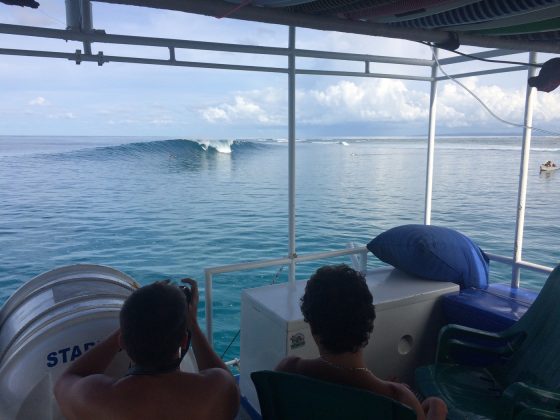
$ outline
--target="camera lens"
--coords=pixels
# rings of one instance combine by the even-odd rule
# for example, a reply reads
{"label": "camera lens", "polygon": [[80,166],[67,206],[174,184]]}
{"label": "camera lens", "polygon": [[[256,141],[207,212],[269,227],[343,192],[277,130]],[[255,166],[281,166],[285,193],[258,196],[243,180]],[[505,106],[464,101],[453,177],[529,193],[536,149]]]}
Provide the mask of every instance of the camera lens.
{"label": "camera lens", "polygon": [[187,303],[190,304],[192,299],[192,295],[191,291],[188,287],[182,286],[180,286],[180,288],[185,296]]}

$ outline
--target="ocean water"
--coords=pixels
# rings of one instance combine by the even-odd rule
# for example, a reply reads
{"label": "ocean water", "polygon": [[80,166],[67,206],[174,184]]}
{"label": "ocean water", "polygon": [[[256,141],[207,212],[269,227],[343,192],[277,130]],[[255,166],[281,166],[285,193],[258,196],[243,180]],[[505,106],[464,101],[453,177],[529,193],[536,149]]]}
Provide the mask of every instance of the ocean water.
{"label": "ocean water", "polygon": [[[286,141],[274,139],[205,141],[190,139],[83,137],[5,137],[0,137],[0,305],[28,279],[56,267],[76,263],[104,264],[122,270],[144,285],[161,278],[195,277],[204,286],[203,268],[287,256],[288,239],[288,149]],[[426,155],[426,139],[420,138],[305,139],[297,143],[297,252],[301,254],[343,249],[350,241],[362,245],[386,229],[402,224],[423,222]],[[483,137],[475,138],[438,138],[435,157],[432,224],[455,228],[472,238],[484,251],[512,257],[513,249],[521,140],[517,137]],[[534,138],[532,142],[523,259],[550,266],[560,263],[560,172],[539,174],[539,164],[550,159],[560,162],[560,138]],[[239,298],[242,289],[288,280],[286,266],[215,276],[214,281],[214,326],[217,350],[224,351],[239,329]],[[298,278],[305,278],[323,263],[350,262],[348,257],[298,265]],[[491,264],[491,281],[510,281],[510,268],[495,262]],[[539,288],[545,277],[526,271],[522,273],[522,285]],[[225,358],[238,355],[239,341],[235,339]],[[369,266],[380,265],[371,255]]]}

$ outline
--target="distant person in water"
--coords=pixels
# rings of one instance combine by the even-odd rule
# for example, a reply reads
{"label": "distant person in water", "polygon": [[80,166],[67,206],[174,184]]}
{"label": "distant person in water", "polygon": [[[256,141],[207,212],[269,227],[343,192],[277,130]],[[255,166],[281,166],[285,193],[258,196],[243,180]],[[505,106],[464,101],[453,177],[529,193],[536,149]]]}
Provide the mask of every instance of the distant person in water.
{"label": "distant person in water", "polygon": [[315,359],[303,359],[292,356],[281,361],[276,370],[303,375],[326,381],[365,389],[398,401],[412,408],[417,413],[417,419],[446,419],[447,407],[441,399],[432,397],[420,402],[406,384],[381,380],[366,367],[363,356],[363,349],[367,344],[372,331],[375,314],[372,295],[367,286],[364,276],[346,265],[324,266],[317,270],[307,283],[301,302],[301,308],[305,321],[309,323],[313,337],[319,349],[320,357]]}
{"label": "distant person in water", "polygon": [[[239,394],[235,379],[223,362],[210,347],[197,322],[197,307],[199,300],[197,283],[191,279],[183,279],[187,286],[182,289],[166,282],[157,282],[134,291],[125,301],[120,314],[120,328],[75,361],[58,380],[55,387],[55,395],[63,414],[69,419],[132,419],[233,419],[239,409]],[[103,373],[121,347],[135,364],[126,376],[116,379]],[[181,360],[180,354],[185,354],[191,336],[194,353],[199,369],[198,373],[181,372],[179,365]]]}

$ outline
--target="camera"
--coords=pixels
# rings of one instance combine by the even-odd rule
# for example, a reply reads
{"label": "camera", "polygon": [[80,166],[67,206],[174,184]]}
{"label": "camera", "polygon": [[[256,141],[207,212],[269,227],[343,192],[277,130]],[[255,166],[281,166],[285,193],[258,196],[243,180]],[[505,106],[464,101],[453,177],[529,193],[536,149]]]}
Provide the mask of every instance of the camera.
{"label": "camera", "polygon": [[192,298],[192,294],[191,289],[185,286],[179,286],[179,287],[185,296],[185,298],[188,304],[191,304]]}

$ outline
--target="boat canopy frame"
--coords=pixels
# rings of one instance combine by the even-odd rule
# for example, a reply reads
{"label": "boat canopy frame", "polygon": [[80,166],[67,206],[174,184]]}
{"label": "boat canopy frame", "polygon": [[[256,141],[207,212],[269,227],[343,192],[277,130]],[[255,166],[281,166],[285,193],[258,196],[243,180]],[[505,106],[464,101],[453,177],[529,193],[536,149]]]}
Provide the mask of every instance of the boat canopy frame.
{"label": "boat canopy frame", "polygon": [[[0,34],[83,42],[83,51],[77,48],[74,52],[1,48],[0,55],[52,58],[69,60],[79,64],[86,62],[96,63],[100,66],[112,62],[275,73],[286,74],[288,79],[288,254],[285,258],[264,260],[209,268],[205,269],[205,284],[206,334],[213,345],[212,288],[213,276],[217,274],[259,268],[289,265],[289,284],[295,287],[296,263],[348,255],[356,259],[360,270],[366,270],[368,249],[362,247],[304,255],[298,255],[296,249],[296,198],[295,194],[296,128],[295,104],[296,76],[304,75],[387,78],[426,82],[430,82],[430,93],[424,216],[424,224],[431,224],[433,170],[435,143],[437,96],[437,84],[444,80],[517,71],[528,71],[528,77],[535,76],[536,66],[511,65],[485,70],[447,75],[439,75],[439,66],[521,53],[516,49],[495,49],[472,54],[468,57],[462,56],[438,59],[438,49],[432,47],[432,60],[421,59],[300,49],[296,48],[296,29],[294,25],[289,26],[287,48],[198,41],[178,39],[109,34],[101,30],[94,30],[91,4],[89,0],[66,0],[67,29],[57,29],[5,24],[0,24]],[[514,252],[512,257],[488,254],[491,260],[511,265],[512,269],[511,287],[517,288],[520,284],[520,270],[523,268],[543,273],[550,273],[553,268],[522,260],[522,252],[527,186],[528,165],[530,152],[533,105],[537,89],[527,86],[518,193]],[[287,57],[286,67],[279,67],[176,60],[176,52],[180,49]],[[93,51],[93,44],[109,44],[160,47],[168,50],[169,59],[161,59],[108,55]],[[363,72],[336,70],[314,70],[297,67],[297,58],[313,58],[354,62],[362,62]],[[431,76],[419,76],[371,72],[371,64],[392,64],[430,68]],[[141,5],[154,2],[147,0],[114,1],[110,0],[96,0],[108,3],[123,3]],[[189,5],[196,3],[198,7],[205,2],[162,0],[161,4]],[[529,64],[537,64],[537,52],[529,52]],[[214,0],[205,0],[207,7],[221,3]],[[322,29],[337,30],[331,27]],[[516,46],[522,49],[523,43]],[[263,19],[247,19],[258,21]]]}

